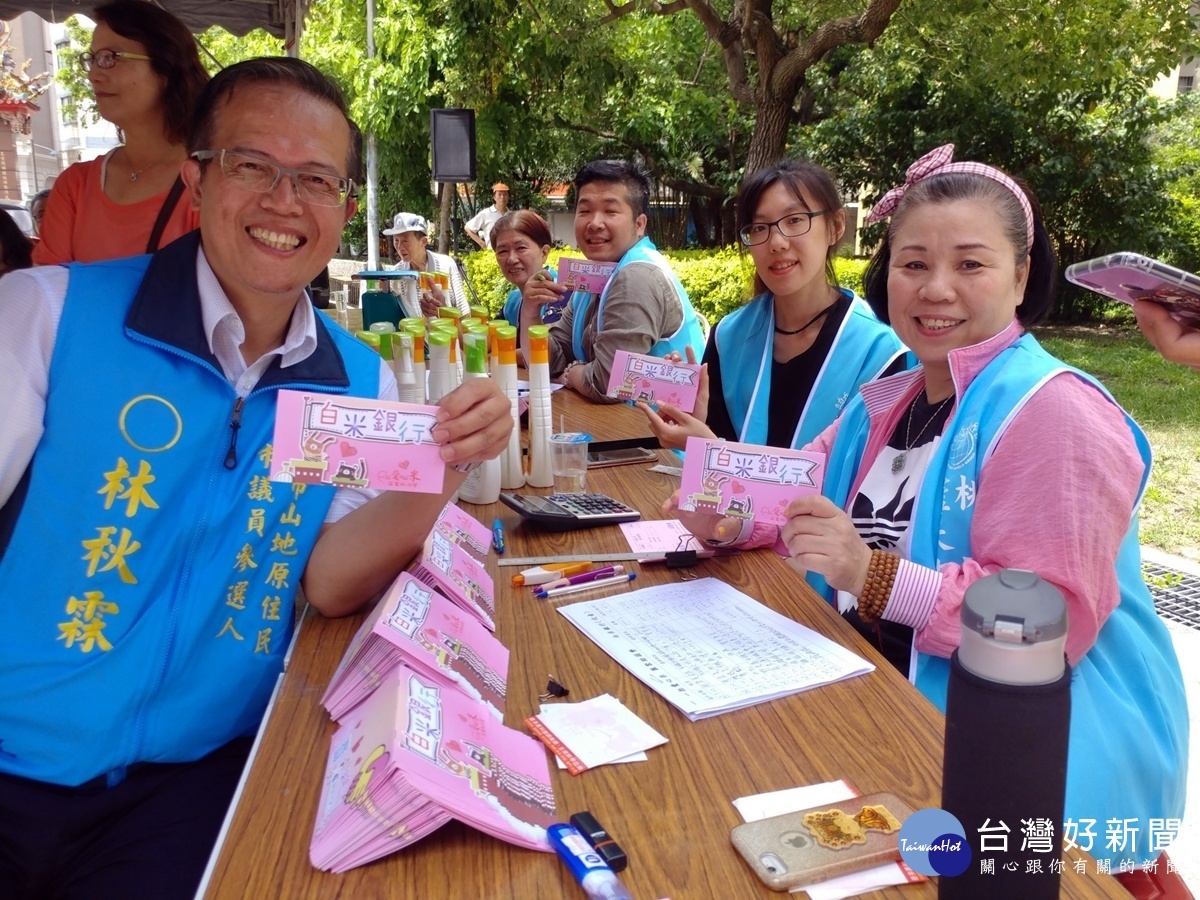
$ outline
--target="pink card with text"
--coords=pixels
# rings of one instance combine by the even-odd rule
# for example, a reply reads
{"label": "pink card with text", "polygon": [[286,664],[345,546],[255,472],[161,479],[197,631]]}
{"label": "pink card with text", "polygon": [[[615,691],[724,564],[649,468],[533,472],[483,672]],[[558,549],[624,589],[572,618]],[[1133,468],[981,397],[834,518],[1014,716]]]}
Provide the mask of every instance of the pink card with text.
{"label": "pink card with text", "polygon": [[635,402],[641,400],[653,405],[669,404],[687,413],[694,412],[701,366],[683,363],[678,364],[659,358],[617,350],[614,355],[607,395],[616,399]]}
{"label": "pink card with text", "polygon": [[753,519],[759,522],[781,525],[786,522],[785,510],[792,499],[808,494],[819,493],[823,482],[826,456],[819,453],[694,437],[687,439],[678,506],[684,510]]}
{"label": "pink card with text", "polygon": [[422,554],[416,560],[411,570],[412,575],[421,582],[437,589],[461,608],[475,615],[490,631],[494,631],[495,595],[494,583],[485,566],[472,556],[461,544],[435,529],[427,537]]}
{"label": "pink card with text", "polygon": [[431,433],[438,407],[319,393],[279,390],[270,472],[273,481],[277,481],[438,494],[442,490],[445,467]]}
{"label": "pink card with text", "polygon": [[558,283],[573,290],[596,294],[602,293],[612,275],[616,269],[616,263],[589,260],[584,258],[560,257],[556,264],[558,268]]}

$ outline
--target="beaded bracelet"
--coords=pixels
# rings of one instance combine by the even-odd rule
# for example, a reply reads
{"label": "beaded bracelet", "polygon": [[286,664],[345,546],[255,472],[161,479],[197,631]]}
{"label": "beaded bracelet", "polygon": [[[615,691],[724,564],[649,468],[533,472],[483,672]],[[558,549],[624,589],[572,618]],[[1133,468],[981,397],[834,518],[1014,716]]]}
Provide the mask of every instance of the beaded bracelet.
{"label": "beaded bracelet", "polygon": [[858,598],[858,614],[861,621],[868,623],[876,621],[882,614],[888,603],[898,571],[900,557],[894,553],[876,549],[872,551],[864,586]]}

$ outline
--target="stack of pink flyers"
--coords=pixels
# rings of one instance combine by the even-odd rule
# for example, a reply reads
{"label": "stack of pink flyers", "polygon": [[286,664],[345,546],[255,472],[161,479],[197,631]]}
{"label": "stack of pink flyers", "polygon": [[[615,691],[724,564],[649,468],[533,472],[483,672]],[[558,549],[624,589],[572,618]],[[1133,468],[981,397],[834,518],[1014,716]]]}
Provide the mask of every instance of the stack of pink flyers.
{"label": "stack of pink flyers", "polygon": [[334,719],[340,719],[369,696],[386,676],[403,664],[447,686],[454,686],[487,707],[498,721],[503,719],[509,651],[482,625],[437,592],[417,582],[411,575],[402,572],[360,628],[338,667],[321,702]]}
{"label": "stack of pink flyers", "polygon": [[492,534],[490,529],[467,513],[451,501],[440,513],[434,527],[449,539],[462,545],[479,562],[486,563],[491,544]]}
{"label": "stack of pink flyers", "polygon": [[515,845],[549,851],[544,829],[558,820],[544,747],[534,739],[499,724],[484,707],[457,691],[402,667],[391,673],[365,702],[343,719],[334,734],[310,849],[310,861],[319,869],[341,873],[410,845],[453,818]]}
{"label": "stack of pink flyers", "polygon": [[494,616],[495,605],[494,583],[484,566],[459,543],[450,539],[440,530],[435,528],[426,539],[423,551],[410,572],[419,581],[438,590],[461,608],[474,615],[491,631],[495,631]]}

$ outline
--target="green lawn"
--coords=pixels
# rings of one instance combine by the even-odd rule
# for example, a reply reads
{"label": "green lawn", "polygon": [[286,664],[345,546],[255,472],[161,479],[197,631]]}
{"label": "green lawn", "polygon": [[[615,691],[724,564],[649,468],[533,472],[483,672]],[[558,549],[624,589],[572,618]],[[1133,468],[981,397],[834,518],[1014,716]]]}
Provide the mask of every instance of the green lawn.
{"label": "green lawn", "polygon": [[1155,454],[1154,467],[1141,514],[1141,542],[1171,553],[1200,560],[1200,373],[1162,360],[1130,322],[1119,322],[1099,327],[1035,327],[1037,337],[1049,351],[1065,361],[1096,376],[1146,430]]}

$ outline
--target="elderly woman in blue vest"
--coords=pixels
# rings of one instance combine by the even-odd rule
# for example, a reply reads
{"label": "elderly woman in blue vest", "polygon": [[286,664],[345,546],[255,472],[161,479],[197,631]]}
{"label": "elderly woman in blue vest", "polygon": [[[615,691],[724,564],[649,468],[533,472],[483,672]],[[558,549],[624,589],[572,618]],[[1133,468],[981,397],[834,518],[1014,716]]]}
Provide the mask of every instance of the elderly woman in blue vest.
{"label": "elderly woman in blue vest", "polygon": [[682,353],[703,343],[703,333],[684,286],[645,233],[650,193],[650,179],[639,167],[623,161],[603,160],[586,164],[576,175],[575,233],[577,244],[589,260],[617,263],[617,268],[599,295],[576,292],[567,299],[567,291],[541,272],[524,285],[520,332],[539,322],[542,308],[563,304],[561,317],[550,326],[550,373],[571,389],[596,402],[617,402],[605,396],[616,350],[660,356],[673,352]]}
{"label": "elderly woman in blue vest", "polygon": [[[1141,577],[1136,512],[1150,468],[1150,449],[1142,431],[1094,379],[1050,356],[1022,327],[1038,319],[1051,305],[1055,274],[1053,251],[1034,200],[1006,174],[978,163],[951,163],[953,145],[945,145],[910,166],[905,184],[884,196],[871,218],[892,215],[887,235],[866,276],[866,295],[918,358],[920,368],[863,386],[838,421],[810,447],[829,452],[824,494],[793,500],[781,537],[792,564],[896,663],[935,704],[944,709],[950,656],[959,642],[959,613],[964,591],[975,581],[1002,568],[1032,569],[1061,590],[1067,601],[1069,622],[1066,650],[1073,672],[1066,817],[1084,833],[1094,826],[1093,854],[1119,864],[1153,861],[1161,848],[1149,842],[1153,825],[1183,815],[1189,721],[1180,672],[1170,639]],[[1111,818],[1131,822],[1137,838],[1115,847],[1102,838]]]}
{"label": "elderly woman in blue vest", "polygon": [[832,423],[858,386],[890,368],[903,369],[904,349],[892,329],[879,321],[864,302],[849,290],[838,288],[831,261],[845,229],[845,214],[838,189],[829,171],[808,161],[788,160],[761,170],[747,179],[738,195],[739,236],[755,264],[755,298],[721,320],[712,331],[702,360],[706,370],[694,415],[667,405],[656,410],[639,403],[663,446],[683,450],[688,436],[713,437],[781,447],[801,448]]}
{"label": "elderly woman in blue vest", "polygon": [[518,329],[518,342],[520,338],[520,316],[522,305],[522,290],[529,279],[544,271],[551,278],[556,277],[555,269],[546,265],[552,243],[549,225],[543,217],[530,210],[517,210],[505,214],[491,226],[489,240],[502,274],[507,281],[514,286],[507,295],[501,315],[509,324]]}

